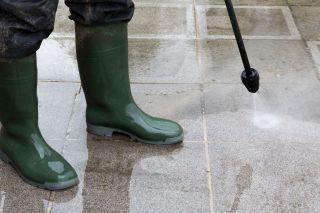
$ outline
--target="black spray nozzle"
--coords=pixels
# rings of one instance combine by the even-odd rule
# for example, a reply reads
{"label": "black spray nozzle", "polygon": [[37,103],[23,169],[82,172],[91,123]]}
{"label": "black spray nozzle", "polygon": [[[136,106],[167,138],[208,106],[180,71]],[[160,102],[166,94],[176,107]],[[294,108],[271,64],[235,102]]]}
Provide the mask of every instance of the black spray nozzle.
{"label": "black spray nozzle", "polygon": [[249,92],[254,93],[256,93],[259,89],[259,75],[258,71],[252,68],[251,68],[249,60],[247,54],[246,50],[241,33],[237,19],[233,6],[232,1],[230,0],[225,0],[225,2],[228,12],[232,26],[236,39],[242,60],[245,69],[246,70],[242,72],[241,77],[243,84],[245,85]]}
{"label": "black spray nozzle", "polygon": [[256,93],[259,89],[259,81],[260,79],[258,71],[252,68],[248,69],[250,70],[246,70],[242,72],[241,77],[243,83],[250,93]]}

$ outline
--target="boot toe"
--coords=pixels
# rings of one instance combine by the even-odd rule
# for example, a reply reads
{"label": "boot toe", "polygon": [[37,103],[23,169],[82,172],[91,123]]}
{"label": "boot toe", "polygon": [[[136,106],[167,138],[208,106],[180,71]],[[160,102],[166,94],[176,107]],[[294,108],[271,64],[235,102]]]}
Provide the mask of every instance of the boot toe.
{"label": "boot toe", "polygon": [[155,124],[157,125],[156,128],[157,128],[161,131],[168,137],[176,137],[182,134],[183,132],[183,130],[181,126],[177,123],[173,121],[164,119],[160,119],[158,123]]}
{"label": "boot toe", "polygon": [[46,167],[43,162],[39,162],[33,166],[29,166],[30,164],[24,168],[20,169],[14,166],[18,172],[25,182],[36,187],[49,190],[61,190],[73,187],[79,183],[79,180],[76,171],[72,167],[72,166],[67,163],[62,162],[58,161],[59,162],[54,162],[55,166],[52,166],[52,162],[44,163],[48,165]]}
{"label": "boot toe", "polygon": [[74,170],[69,170],[71,171],[66,171],[66,172],[58,176],[55,180],[55,181],[50,182],[46,182],[44,185],[46,189],[53,190],[61,190],[65,189],[70,188],[78,184],[79,182],[78,176]]}
{"label": "boot toe", "polygon": [[149,130],[153,130],[151,131],[147,131],[148,133],[146,136],[150,137],[151,141],[154,141],[150,143],[153,144],[157,144],[161,145],[172,144],[178,143],[183,141],[184,136],[184,132],[182,126],[177,123],[173,121],[159,118],[154,118],[152,122],[148,123],[153,127],[151,128],[146,128]]}
{"label": "boot toe", "polygon": [[[70,164],[65,161],[60,162],[60,161],[52,163],[51,164],[51,166],[49,162],[48,164],[51,170],[48,174],[52,173],[45,179],[47,180],[44,184],[45,188],[51,190],[60,190],[69,188],[74,186],[78,184],[79,182],[78,176],[76,172]],[[55,164],[54,167],[52,164]]]}
{"label": "boot toe", "polygon": [[166,138],[164,141],[167,144],[172,144],[180,142],[182,142],[184,137],[184,133],[183,129],[180,124],[177,123],[173,121],[168,120],[166,121],[167,123],[166,128],[163,133],[164,134]]}
{"label": "boot toe", "polygon": [[39,161],[33,164],[29,162],[25,166],[18,170],[21,175],[26,182],[34,186],[45,189],[50,190],[61,190],[73,187],[79,183],[78,175],[72,166],[60,155],[53,150],[52,155],[51,155],[44,159],[38,160],[40,159],[32,159],[33,162]]}

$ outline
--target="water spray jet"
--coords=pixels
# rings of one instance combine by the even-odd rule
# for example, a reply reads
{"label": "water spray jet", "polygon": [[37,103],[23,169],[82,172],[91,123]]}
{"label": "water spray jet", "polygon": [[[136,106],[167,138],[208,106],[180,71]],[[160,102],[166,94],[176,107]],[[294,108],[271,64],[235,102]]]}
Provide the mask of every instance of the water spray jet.
{"label": "water spray jet", "polygon": [[259,82],[260,78],[259,76],[259,72],[251,67],[247,54],[246,50],[241,33],[238,23],[236,15],[234,10],[233,5],[231,0],[225,0],[225,2],[228,12],[236,40],[238,45],[239,50],[245,70],[243,71],[241,75],[241,79],[243,83],[248,90],[248,91],[252,93],[256,93],[259,89]]}

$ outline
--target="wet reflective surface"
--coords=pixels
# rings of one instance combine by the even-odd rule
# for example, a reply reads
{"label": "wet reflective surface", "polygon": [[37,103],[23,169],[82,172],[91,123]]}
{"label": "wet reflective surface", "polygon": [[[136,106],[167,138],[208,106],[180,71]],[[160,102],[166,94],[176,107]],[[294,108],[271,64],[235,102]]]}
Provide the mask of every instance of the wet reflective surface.
{"label": "wet reflective surface", "polygon": [[[319,1],[307,0],[271,1],[261,0],[235,0],[234,5],[250,5],[239,10],[245,33],[250,38],[245,40],[252,65],[261,72],[261,90],[254,96],[248,93],[241,83],[240,75],[242,67],[235,41],[230,39],[231,28],[221,7],[223,0],[196,0],[196,6],[209,6],[208,10],[197,10],[197,18],[193,18],[192,1],[180,0],[175,2],[164,0],[138,0],[136,17],[130,27],[130,72],[134,97],[141,108],[154,115],[178,121],[186,130],[186,140],[184,144],[166,147],[149,146],[133,143],[124,136],[106,139],[89,135],[85,132],[85,103],[80,87],[75,58],[72,23],[62,16],[68,13],[62,3],[59,9],[55,32],[49,40],[45,41],[40,51],[39,72],[40,79],[39,92],[40,127],[49,144],[65,157],[76,168],[80,181],[79,186],[70,190],[61,192],[50,192],[34,188],[24,183],[8,165],[0,161],[0,212],[114,212],[280,212],[319,212],[320,138],[319,128],[320,118],[320,87],[318,76],[320,70]],[[296,29],[302,37],[298,39]],[[292,24],[291,16],[297,24]],[[169,21],[178,16],[174,22]],[[287,2],[292,6],[290,11]],[[217,38],[221,34],[226,37]]]}

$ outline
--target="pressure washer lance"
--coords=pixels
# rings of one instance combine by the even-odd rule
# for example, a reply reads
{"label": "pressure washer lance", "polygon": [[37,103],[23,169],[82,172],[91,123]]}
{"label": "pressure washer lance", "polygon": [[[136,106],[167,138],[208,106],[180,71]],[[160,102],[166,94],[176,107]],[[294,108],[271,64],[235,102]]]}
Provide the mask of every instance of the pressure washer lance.
{"label": "pressure washer lance", "polygon": [[248,90],[248,91],[252,93],[256,93],[259,89],[259,75],[258,71],[252,68],[249,61],[244,43],[242,37],[238,23],[236,15],[234,10],[233,5],[231,0],[225,0],[225,2],[228,12],[232,26],[237,42],[239,50],[245,70],[242,72],[241,77],[243,83]]}

